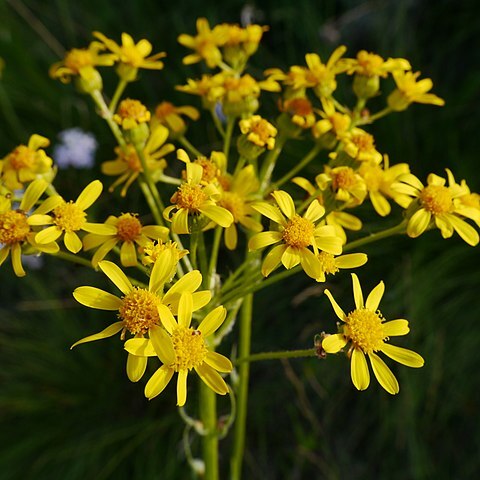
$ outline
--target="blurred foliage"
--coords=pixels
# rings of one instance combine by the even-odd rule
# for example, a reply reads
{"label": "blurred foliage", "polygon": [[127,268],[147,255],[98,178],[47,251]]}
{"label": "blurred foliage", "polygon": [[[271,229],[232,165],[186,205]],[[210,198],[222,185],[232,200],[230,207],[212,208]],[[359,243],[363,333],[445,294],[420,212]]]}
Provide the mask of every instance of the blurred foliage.
{"label": "blurred foliage", "polygon": [[[408,160],[414,173],[423,179],[431,170],[442,176],[444,167],[451,167],[457,179],[466,178],[473,191],[480,191],[478,172],[478,140],[480,93],[480,34],[478,24],[478,2],[445,0],[365,1],[266,0],[255,4],[231,0],[222,3],[182,1],[171,3],[142,0],[131,2],[52,0],[0,1],[0,55],[5,63],[0,80],[0,152],[7,152],[35,132],[56,140],[57,132],[75,125],[93,132],[100,141],[99,159],[112,159],[113,140],[85,97],[48,77],[48,68],[66,49],[87,45],[94,29],[118,40],[124,30],[136,39],[149,38],[155,50],[168,52],[164,72],[142,72],[141,81],[128,87],[127,95],[141,98],[149,107],[166,98],[182,104],[195,104],[196,99],[175,91],[173,86],[201,73],[201,66],[183,67],[181,59],[187,52],[175,42],[178,33],[194,33],[196,17],[205,16],[211,23],[239,21],[242,12],[271,27],[250,69],[257,74],[267,67],[303,64],[305,52],[315,51],[325,58],[340,42],[347,45],[350,56],[362,48],[387,56],[408,57],[414,68],[434,80],[434,91],[448,102],[444,108],[416,105],[404,113],[387,117],[372,128],[380,151],[389,153],[392,164]],[[366,249],[371,261],[357,273],[368,291],[383,278],[387,287],[382,307],[386,318],[406,317],[411,323],[411,348],[425,356],[426,364],[422,370],[397,369],[402,392],[393,398],[374,383],[366,392],[356,392],[350,382],[348,361],[342,356],[278,363],[252,364],[252,372],[245,477],[254,480],[322,478],[331,479],[469,479],[478,474],[480,441],[477,401],[479,386],[477,346],[480,342],[478,252],[455,237],[445,242],[435,230],[415,241],[401,237]],[[143,385],[130,384],[124,373],[126,356],[114,339],[68,351],[70,344],[108,324],[108,313],[81,308],[70,296],[75,287],[88,284],[109,289],[103,276],[47,258],[43,267],[21,280],[14,278],[8,263],[0,271],[0,470],[2,479],[185,479],[191,477],[182,451],[182,424],[175,411],[172,390],[148,403],[143,397]],[[252,351],[309,347],[316,332],[333,330],[335,319],[322,292],[325,285],[313,285],[306,276],[281,284],[282,296],[267,291],[257,296]],[[81,191],[91,173],[68,171],[59,173],[60,192]],[[328,285],[341,305],[352,301],[350,277],[346,273],[335,276]],[[215,139],[200,121],[188,134],[194,144],[207,151]],[[286,148],[285,162],[299,157],[295,141]],[[142,201],[133,188],[128,209]],[[274,95],[266,96],[265,109],[274,107]],[[230,446],[230,438],[223,441],[225,452]],[[371,217],[369,227],[375,230],[375,220]],[[194,400],[187,405],[195,414]]]}

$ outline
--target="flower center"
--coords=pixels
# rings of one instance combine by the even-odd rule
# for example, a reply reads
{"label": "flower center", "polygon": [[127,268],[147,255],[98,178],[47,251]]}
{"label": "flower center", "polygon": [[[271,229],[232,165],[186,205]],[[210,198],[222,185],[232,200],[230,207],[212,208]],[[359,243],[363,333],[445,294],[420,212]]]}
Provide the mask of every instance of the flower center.
{"label": "flower center", "polygon": [[30,231],[30,227],[27,222],[27,218],[25,214],[19,211],[8,211],[4,213],[0,213],[0,243],[3,244],[10,245],[15,243],[24,241]]}
{"label": "flower center", "polygon": [[220,174],[220,170],[216,164],[210,160],[204,157],[199,157],[194,163],[201,165],[203,169],[202,177],[202,181],[210,183],[217,178],[216,177]]}
{"label": "flower center", "polygon": [[334,274],[339,271],[339,269],[336,264],[334,255],[323,251],[320,251],[317,257],[319,259],[323,272],[327,274]]}
{"label": "flower center", "polygon": [[144,289],[135,286],[134,289],[122,298],[123,303],[119,310],[119,317],[124,321],[125,327],[128,331],[134,335],[147,333],[149,329],[155,325],[160,324],[160,320],[157,307],[161,302],[158,296]]}
{"label": "flower center", "polygon": [[291,218],[285,227],[283,233],[283,239],[287,245],[298,248],[304,248],[311,245],[311,241],[314,234],[314,225],[311,221],[297,215],[295,217]]}
{"label": "flower center", "polygon": [[352,136],[351,141],[357,146],[359,150],[368,152],[374,150],[375,146],[374,142],[374,138],[371,134],[363,133],[365,134],[361,134]]}
{"label": "flower center", "polygon": [[435,215],[450,212],[453,204],[452,200],[452,196],[448,187],[440,185],[429,185],[422,190],[419,194],[419,196],[421,203],[425,209]]}
{"label": "flower center", "polygon": [[332,186],[335,191],[341,188],[347,190],[353,188],[357,182],[357,178],[355,173],[353,169],[349,167],[339,167],[336,171],[331,173],[332,177]]}
{"label": "flower center", "polygon": [[161,120],[176,112],[176,107],[171,102],[163,101],[157,107],[155,111],[155,116]]}
{"label": "flower center", "polygon": [[94,62],[91,54],[88,50],[84,49],[71,49],[67,54],[64,61],[66,67],[70,69],[74,72],[78,74],[80,69],[87,66],[93,66]]}
{"label": "flower center", "polygon": [[121,215],[118,219],[117,228],[117,237],[124,241],[132,241],[139,237],[141,233],[142,225],[136,216],[129,213]]}
{"label": "flower center", "polygon": [[20,145],[12,151],[8,157],[9,162],[13,169],[18,170],[25,168],[32,168],[35,163],[35,157],[36,152],[24,145]]}
{"label": "flower center", "polygon": [[362,75],[369,76],[379,75],[379,70],[382,66],[384,62],[382,57],[376,54],[365,52],[367,51],[360,51],[357,56],[357,59],[359,67],[358,73]]}
{"label": "flower center", "polygon": [[138,67],[143,63],[144,58],[139,51],[135,45],[129,46],[122,46],[121,50],[122,56],[121,54],[121,59],[123,63],[129,64],[134,67]]}
{"label": "flower center", "polygon": [[312,114],[313,110],[311,102],[305,98],[296,98],[285,102],[285,106],[288,112],[295,115],[306,116]]}
{"label": "flower center", "polygon": [[72,201],[68,202],[65,202],[57,207],[53,211],[54,217],[54,224],[63,230],[68,232],[80,230],[86,222],[86,213]]}
{"label": "flower center", "polygon": [[231,212],[236,223],[239,219],[245,215],[245,202],[237,193],[233,192],[224,192],[220,201],[219,200],[219,205],[225,208]]}
{"label": "flower center", "polygon": [[172,341],[176,357],[175,363],[172,367],[176,372],[187,369],[189,370],[203,363],[208,351],[205,345],[203,336],[199,330],[180,326],[173,332]]}
{"label": "flower center", "polygon": [[181,185],[177,191],[172,198],[172,202],[176,203],[180,208],[184,208],[192,212],[198,212],[201,205],[207,200],[207,196],[204,192],[201,186],[197,185],[191,185],[186,183]]}
{"label": "flower center", "polygon": [[130,119],[134,120],[139,123],[146,122],[150,119],[150,112],[146,108],[140,101],[131,99],[124,99],[120,104],[117,111],[117,115],[122,119]]}
{"label": "flower center", "polygon": [[381,314],[364,308],[361,308],[349,313],[345,321],[344,334],[352,341],[355,346],[360,348],[366,353],[378,350],[381,346],[385,337]]}

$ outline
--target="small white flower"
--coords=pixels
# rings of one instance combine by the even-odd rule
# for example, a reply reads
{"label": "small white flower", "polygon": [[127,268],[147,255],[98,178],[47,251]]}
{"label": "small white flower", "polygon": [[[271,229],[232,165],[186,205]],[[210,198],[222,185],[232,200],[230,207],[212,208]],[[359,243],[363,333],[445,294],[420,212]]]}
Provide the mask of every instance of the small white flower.
{"label": "small white flower", "polygon": [[91,168],[95,160],[94,158],[98,143],[93,134],[84,131],[78,128],[71,128],[60,132],[58,136],[61,142],[54,147],[53,156],[55,161],[59,168],[63,169],[72,166],[78,168]]}

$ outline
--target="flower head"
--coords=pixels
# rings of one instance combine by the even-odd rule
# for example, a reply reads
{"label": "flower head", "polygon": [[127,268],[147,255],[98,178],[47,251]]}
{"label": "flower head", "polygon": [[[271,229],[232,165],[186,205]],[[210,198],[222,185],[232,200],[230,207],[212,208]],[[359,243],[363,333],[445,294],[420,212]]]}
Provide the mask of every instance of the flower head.
{"label": "flower head", "polygon": [[412,69],[407,59],[399,58],[391,58],[384,60],[380,55],[363,50],[359,50],[355,59],[343,59],[342,61],[348,75],[355,74],[368,77],[378,76],[386,78],[389,73],[401,72]]}
{"label": "flower head", "polygon": [[277,129],[270,123],[259,115],[254,115],[248,118],[239,121],[241,133],[247,136],[247,140],[257,146],[267,148],[268,150],[272,150],[275,144],[275,138],[277,134]]}
{"label": "flower head", "polygon": [[249,240],[249,250],[255,250],[279,243],[271,249],[265,258],[262,267],[262,274],[267,277],[281,262],[288,270],[300,264],[307,275],[316,279],[321,275],[321,265],[317,256],[319,249],[339,256],[342,250],[342,240],[336,236],[332,226],[318,226],[317,222],[325,215],[325,208],[316,200],[311,203],[303,216],[297,215],[293,200],[287,192],[281,191],[276,191],[271,194],[279,208],[266,202],[255,202],[251,204],[252,208],[279,225],[277,230],[257,233]]}
{"label": "flower head", "polygon": [[130,130],[140,125],[150,121],[151,114],[147,109],[140,101],[132,99],[125,99],[120,102],[116,113],[113,117],[114,121],[125,130]]}
{"label": "flower head", "polygon": [[58,136],[61,142],[54,147],[53,156],[56,164],[61,168],[66,168],[70,166],[77,168],[91,168],[95,161],[94,157],[98,144],[93,134],[84,131],[78,128],[72,128],[62,131]]}
{"label": "flower head", "polygon": [[148,399],[152,399],[160,394],[168,384],[176,372],[177,374],[177,405],[182,407],[185,403],[187,396],[187,377],[191,370],[195,370],[208,387],[218,394],[223,395],[228,394],[228,386],[218,372],[227,373],[234,369],[229,359],[209,348],[209,338],[220,327],[226,316],[226,310],[223,306],[219,306],[206,315],[197,327],[191,327],[193,306],[191,293],[182,293],[179,300],[177,319],[168,307],[160,306],[158,310],[163,327],[155,327],[150,329],[149,333],[150,339],[132,339],[126,342],[125,347],[129,354],[148,356],[157,356],[161,361],[163,365],[154,373],[145,386],[145,395]]}
{"label": "flower head", "polygon": [[386,322],[378,308],[384,292],[384,283],[380,282],[371,292],[364,303],[362,290],[357,276],[352,274],[355,309],[347,315],[336,302],[329,290],[325,291],[337,316],[343,323],[339,328],[340,333],[327,336],[322,343],[323,349],[328,353],[336,353],[350,343],[349,354],[351,361],[351,374],[352,382],[358,390],[364,390],[369,386],[370,376],[365,356],[369,358],[374,374],[381,386],[390,394],[395,394],[399,392],[399,383],[389,368],[377,354],[376,352],[380,351],[397,362],[415,368],[423,366],[424,360],[419,354],[401,347],[395,346],[388,343],[389,337],[406,335],[409,331],[408,321],[404,319],[397,319]]}
{"label": "flower head", "polygon": [[316,280],[319,282],[325,282],[326,278],[326,275],[335,275],[339,270],[346,269],[357,268],[364,265],[368,259],[366,254],[362,253],[355,253],[336,256],[326,252],[320,251],[317,256],[320,261],[322,270],[321,275]]}
{"label": "flower head", "polygon": [[152,118],[152,127],[159,123],[167,127],[172,134],[183,134],[187,127],[185,122],[182,117],[183,115],[193,120],[198,120],[200,114],[197,109],[191,106],[176,106],[170,102],[165,101],[157,105],[154,116]]}

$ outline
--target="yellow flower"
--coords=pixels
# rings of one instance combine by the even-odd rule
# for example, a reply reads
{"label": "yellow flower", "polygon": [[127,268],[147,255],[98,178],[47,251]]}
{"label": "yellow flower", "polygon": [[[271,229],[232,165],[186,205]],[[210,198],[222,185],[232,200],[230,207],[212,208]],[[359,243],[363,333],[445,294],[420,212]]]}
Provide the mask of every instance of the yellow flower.
{"label": "yellow flower", "polygon": [[180,44],[195,51],[195,52],[183,58],[183,63],[187,65],[195,63],[204,60],[209,68],[213,68],[219,65],[222,60],[222,55],[219,46],[225,43],[226,39],[226,33],[223,29],[215,28],[212,31],[206,18],[200,18],[196,20],[197,35],[193,36],[185,34],[180,34],[177,40]]}
{"label": "yellow flower", "polygon": [[[195,311],[205,306],[211,299],[210,291],[196,291],[201,284],[202,277],[199,271],[195,270],[185,275],[163,294],[164,284],[168,281],[171,270],[174,265],[174,260],[169,251],[164,251],[152,269],[149,281],[148,289],[133,286],[131,282],[119,267],[113,263],[105,260],[98,263],[102,271],[115,285],[123,294],[120,298],[110,293],[95,287],[85,286],[78,287],[73,293],[74,298],[81,304],[91,308],[110,311],[117,311],[118,321],[110,325],[100,332],[86,337],[73,344],[71,349],[80,344],[107,338],[121,332],[121,341],[127,332],[140,340],[153,329],[161,324],[160,315],[161,309],[166,309],[176,314],[179,308],[179,301],[183,293],[189,293],[192,311]],[[147,358],[129,354],[127,361],[127,375],[131,381],[136,382],[142,377],[147,365]]]}
{"label": "yellow flower", "polygon": [[104,224],[111,225],[116,229],[115,233],[101,235],[92,233],[85,236],[83,240],[84,251],[98,248],[92,258],[92,265],[96,268],[99,262],[120,242],[120,259],[122,266],[128,267],[137,265],[137,252],[135,244],[141,247],[145,246],[151,239],[160,239],[164,240],[167,238],[169,231],[166,227],[154,225],[150,226],[143,226],[139,219],[137,214],[125,213],[118,217],[110,216]]}
{"label": "yellow flower", "polygon": [[320,261],[322,270],[320,276],[316,278],[317,282],[326,282],[326,274],[335,275],[339,270],[344,269],[358,268],[366,263],[368,259],[367,255],[363,253],[355,253],[336,256],[332,254],[322,251],[317,256]]}
{"label": "yellow flower", "polygon": [[281,262],[288,270],[300,264],[307,275],[314,279],[321,275],[321,264],[317,256],[319,249],[336,255],[341,254],[342,248],[341,239],[335,235],[333,227],[327,226],[317,226],[316,222],[326,213],[324,208],[316,199],[311,203],[303,216],[297,215],[293,200],[289,194],[283,191],[276,191],[271,194],[280,209],[266,202],[255,202],[251,204],[252,208],[279,225],[279,230],[262,232],[255,235],[249,241],[249,250],[256,250],[274,244],[281,243],[272,248],[263,261],[262,274],[267,277]]}
{"label": "yellow flower", "polygon": [[125,130],[130,130],[140,125],[150,121],[151,114],[147,109],[140,101],[131,99],[125,99],[120,102],[116,113],[113,117],[113,120]]}
{"label": "yellow flower", "polygon": [[174,134],[183,134],[186,129],[186,124],[180,115],[184,115],[195,121],[198,120],[200,114],[197,109],[191,106],[176,106],[170,102],[164,101],[159,104],[155,109],[155,113],[152,119],[152,126],[155,126],[159,123],[165,126]]}
{"label": "yellow flower", "polygon": [[410,350],[387,343],[390,337],[406,335],[409,331],[408,321],[404,319],[397,319],[386,322],[378,308],[385,289],[383,281],[379,283],[371,292],[364,303],[362,290],[357,276],[352,273],[353,289],[356,308],[347,315],[336,302],[329,290],[325,291],[337,316],[343,323],[340,329],[340,333],[327,336],[322,342],[323,349],[328,353],[337,353],[349,343],[352,343],[348,353],[351,359],[351,376],[354,386],[359,390],[364,390],[369,386],[370,378],[366,357],[368,356],[375,376],[382,387],[390,394],[397,394],[399,390],[399,383],[389,368],[375,352],[380,351],[397,362],[410,367],[418,368],[423,366],[424,360],[420,355]]}
{"label": "yellow flower", "polygon": [[351,157],[360,162],[368,162],[376,164],[380,164],[382,160],[382,154],[376,150],[374,136],[359,128],[353,128],[348,136],[345,136],[342,140],[344,144],[343,147],[344,151]]}
{"label": "yellow flower", "polygon": [[389,73],[401,72],[412,69],[407,59],[399,58],[390,58],[385,61],[382,57],[377,54],[372,53],[365,50],[360,50],[357,54],[356,59],[343,59],[342,62],[348,75],[355,74],[368,77],[378,76],[386,78]]}
{"label": "yellow flower", "polygon": [[395,111],[403,111],[412,103],[417,103],[430,104],[440,106],[444,105],[445,101],[439,97],[431,93],[427,93],[432,89],[433,85],[432,80],[428,78],[417,81],[420,72],[415,73],[411,72],[395,71],[393,75],[397,88],[387,97],[388,106]]}
{"label": "yellow flower", "polygon": [[199,80],[187,79],[187,85],[181,85],[175,86],[176,90],[202,97],[203,106],[208,109],[214,107],[215,103],[221,99],[225,93],[225,89],[223,85],[224,81],[223,73],[219,73],[214,75],[210,75],[204,74]]}
{"label": "yellow flower", "polygon": [[280,111],[288,113],[291,117],[292,122],[303,129],[307,129],[311,127],[315,124],[316,119],[312,105],[309,99],[305,97],[296,97],[282,101],[280,101],[279,106]]}
{"label": "yellow flower", "polygon": [[165,242],[160,239],[156,241],[150,241],[143,245],[140,250],[143,256],[142,261],[143,265],[149,266],[150,265],[155,264],[157,260],[160,256],[163,251],[169,250],[175,261],[175,267],[179,260],[189,253],[189,251],[184,249],[183,250],[179,249],[178,244],[172,241]]}
{"label": "yellow flower", "polygon": [[[120,176],[110,187],[108,191],[113,191],[118,185],[125,184],[120,193],[123,198],[126,194],[128,189],[143,170],[140,160],[133,145],[129,144],[123,150],[120,146],[115,148],[115,152],[118,156],[115,160],[103,162],[101,166],[102,174],[114,176]],[[151,176],[154,181],[158,181],[160,177],[167,165],[166,159],[162,158],[176,148],[170,143],[165,144],[169,134],[168,129],[162,125],[159,125],[152,130],[143,150],[147,166]]]}
{"label": "yellow flower", "polygon": [[109,66],[113,65],[116,59],[116,55],[112,54],[99,53],[106,48],[102,43],[93,40],[87,48],[83,49],[79,49],[75,48],[68,51],[62,61],[54,64],[50,67],[49,74],[52,78],[58,78],[61,82],[66,83],[70,82],[72,75],[73,77],[80,76],[86,81],[95,80],[98,74],[95,67],[100,66]]}
{"label": "yellow flower", "polygon": [[202,229],[209,225],[202,220],[202,215],[212,222],[226,228],[232,224],[233,220],[232,214],[224,208],[215,204],[220,197],[220,191],[211,183],[204,185],[202,181],[203,169],[199,164],[189,162],[186,166],[186,181],[177,190],[171,199],[172,205],[166,208],[163,214],[165,219],[172,222],[171,230],[175,233],[182,234],[190,234],[189,216],[194,223],[200,221],[200,225],[194,227]]}
{"label": "yellow flower", "polygon": [[348,206],[353,206],[360,205],[365,199],[367,192],[367,188],[364,179],[350,167],[342,166],[332,168],[326,165],[324,173],[317,175],[316,182],[322,191],[331,190],[336,200],[344,203]]}
{"label": "yellow flower", "polygon": [[[82,248],[82,242],[76,232],[83,230],[87,232],[103,235],[113,234],[116,230],[114,226],[110,225],[87,222],[87,215],[85,211],[88,208],[96,201],[102,192],[103,186],[100,181],[94,180],[84,188],[76,200],[67,202],[60,195],[55,195],[48,198],[28,219],[28,224],[37,226],[52,225],[37,233],[34,241],[41,245],[49,244],[56,241],[64,234],[64,244],[67,249],[73,253],[78,253]],[[50,211],[52,215],[47,215]]]}
{"label": "yellow flower", "polygon": [[[42,179],[32,181],[23,194],[22,199],[18,208],[12,209],[11,200],[0,196],[0,265],[2,265],[10,252],[11,256],[12,266],[15,274],[20,278],[25,275],[21,260],[22,246],[30,246],[36,251],[48,253],[54,253],[58,252],[59,248],[57,244],[53,242],[45,244],[38,244],[35,240],[35,233],[28,222],[28,217],[27,212],[31,210],[49,185]],[[32,213],[37,214],[38,209]]]}
{"label": "yellow flower", "polygon": [[[460,215],[472,219],[480,228],[480,194],[470,191],[470,189],[467,185],[465,180],[462,180],[459,186],[462,190],[462,194],[455,198],[454,197],[455,212]],[[450,185],[458,185],[451,171],[447,168],[447,174]]]}
{"label": "yellow flower", "polygon": [[265,147],[269,150],[272,150],[275,144],[275,137],[277,134],[277,129],[270,123],[259,115],[254,115],[248,118],[240,120],[239,124],[242,134],[247,135],[247,140],[260,147]]}
{"label": "yellow flower", "polygon": [[33,133],[30,138],[27,145],[19,145],[11,152],[0,161],[0,177],[5,186],[12,191],[18,189],[22,189],[25,183],[32,181],[51,172],[53,162],[51,158],[47,156],[43,148],[48,146],[50,142],[47,138]]}
{"label": "yellow flower", "polygon": [[249,165],[242,169],[234,176],[228,189],[223,191],[218,204],[230,211],[234,219],[233,223],[229,227],[225,229],[225,234],[224,236],[225,244],[229,250],[233,250],[237,247],[238,236],[236,224],[240,224],[248,230],[255,232],[260,232],[263,228],[261,224],[252,217],[255,211],[251,206],[253,196],[258,190],[259,186],[259,182],[255,175],[253,166]]}
{"label": "yellow flower", "polygon": [[218,372],[227,373],[231,371],[233,367],[229,359],[222,355],[209,349],[208,337],[212,335],[222,324],[226,316],[226,310],[223,306],[219,306],[206,315],[197,328],[191,327],[192,313],[192,295],[188,293],[183,293],[180,297],[178,311],[176,319],[168,307],[161,305],[158,309],[163,327],[155,327],[150,329],[149,333],[150,339],[132,339],[126,342],[125,347],[129,354],[138,355],[140,359],[149,356],[157,356],[163,364],[150,378],[145,387],[145,395],[148,399],[152,399],[159,395],[166,387],[176,372],[177,374],[177,406],[184,406],[187,396],[187,376],[193,368],[207,386],[219,395],[226,395],[228,391],[228,386]]}
{"label": "yellow flower", "polygon": [[165,52],[161,52],[151,56],[149,56],[152,50],[152,45],[148,40],[143,39],[136,43],[130,35],[126,33],[122,33],[121,38],[122,42],[121,46],[100,32],[93,32],[94,37],[98,38],[110,51],[114,53],[119,64],[118,73],[125,81],[133,81],[139,68],[157,70],[163,69],[164,64],[159,59],[165,57]]}
{"label": "yellow flower", "polygon": [[411,201],[410,197],[401,194],[392,189],[392,185],[396,182],[399,176],[410,173],[408,164],[404,163],[399,164],[389,167],[388,162],[388,157],[385,155],[385,162],[384,166],[374,164],[367,162],[363,162],[358,169],[358,174],[364,179],[369,197],[376,212],[382,216],[386,216],[392,211],[389,203],[387,197],[391,198],[404,208],[407,208]]}
{"label": "yellow flower", "polygon": [[315,138],[319,138],[328,133],[333,134],[336,139],[342,139],[349,130],[351,123],[351,118],[349,115],[338,112],[335,109],[334,103],[330,100],[322,99],[323,111],[319,111],[322,119],[315,123],[312,129],[312,133]]}
{"label": "yellow flower", "polygon": [[[479,243],[479,233],[460,216],[464,216],[475,220],[479,217],[473,212],[461,208],[454,200],[467,194],[466,184],[461,186],[455,183],[445,186],[446,180],[432,173],[427,178],[427,186],[424,186],[420,180],[412,174],[401,175],[398,179],[398,183],[394,184],[392,188],[399,193],[405,194],[417,199],[410,207],[412,213],[408,220],[407,233],[410,237],[416,238],[424,232],[434,224],[441,232],[443,238],[450,238],[455,230],[463,240],[470,245],[475,246]],[[453,175],[449,175],[449,181],[453,181]]]}

